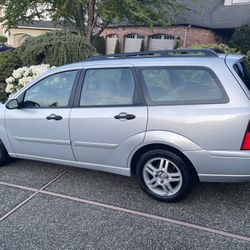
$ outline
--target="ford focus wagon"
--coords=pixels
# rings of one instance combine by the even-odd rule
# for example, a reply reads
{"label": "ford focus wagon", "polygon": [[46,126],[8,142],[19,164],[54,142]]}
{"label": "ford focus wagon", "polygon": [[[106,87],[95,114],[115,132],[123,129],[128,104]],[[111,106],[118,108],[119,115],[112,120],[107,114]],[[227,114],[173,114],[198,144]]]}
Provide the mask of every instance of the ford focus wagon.
{"label": "ford focus wagon", "polygon": [[67,165],[109,172],[127,176],[135,174],[142,189],[150,196],[161,201],[173,202],[184,198],[190,191],[196,181],[215,182],[239,182],[250,181],[250,77],[249,64],[244,56],[220,54],[208,49],[200,50],[175,50],[122,54],[92,58],[87,61],[56,68],[44,74],[19,91],[0,107],[1,151],[0,164],[4,165],[10,157],[28,159]]}

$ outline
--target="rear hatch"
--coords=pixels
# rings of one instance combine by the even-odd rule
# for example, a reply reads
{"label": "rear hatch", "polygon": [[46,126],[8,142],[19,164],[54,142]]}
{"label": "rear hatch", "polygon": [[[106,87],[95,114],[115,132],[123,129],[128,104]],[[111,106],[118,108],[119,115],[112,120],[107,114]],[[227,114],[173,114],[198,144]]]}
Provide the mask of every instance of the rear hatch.
{"label": "rear hatch", "polygon": [[[230,69],[237,79],[238,78],[240,78],[240,81],[238,80],[241,85],[243,89],[246,93],[249,98],[250,98],[250,63],[248,59],[246,57],[242,57],[241,59],[236,61],[228,67],[230,68],[231,65],[231,68],[232,69]],[[241,149],[242,150],[250,150],[250,121],[249,121],[242,144]]]}

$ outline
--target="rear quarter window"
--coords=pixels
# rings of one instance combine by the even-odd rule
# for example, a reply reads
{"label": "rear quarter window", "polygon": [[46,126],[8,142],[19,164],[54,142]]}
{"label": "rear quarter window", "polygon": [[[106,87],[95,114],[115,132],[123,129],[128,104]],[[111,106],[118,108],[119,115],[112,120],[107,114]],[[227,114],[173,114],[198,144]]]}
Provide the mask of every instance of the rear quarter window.
{"label": "rear quarter window", "polygon": [[196,67],[160,67],[140,68],[139,73],[143,83],[143,87],[148,104],[153,105],[162,105],[193,104],[228,103],[228,98],[219,80],[213,71],[205,67]]}
{"label": "rear quarter window", "polygon": [[250,92],[250,65],[249,61],[245,60],[246,61],[242,61],[234,65],[234,69],[235,71],[239,76],[245,85],[248,89]]}

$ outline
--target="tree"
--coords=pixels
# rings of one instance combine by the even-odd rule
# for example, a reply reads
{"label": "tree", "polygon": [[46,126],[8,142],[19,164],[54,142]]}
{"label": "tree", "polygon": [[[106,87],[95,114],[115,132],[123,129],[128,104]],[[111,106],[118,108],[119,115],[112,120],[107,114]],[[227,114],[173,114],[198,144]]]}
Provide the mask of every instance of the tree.
{"label": "tree", "polygon": [[85,36],[88,41],[93,42],[111,22],[124,20],[131,24],[138,23],[142,23],[151,26],[156,25],[168,25],[170,22],[170,16],[187,8],[177,0],[27,0],[23,1],[17,0],[0,0],[0,5],[5,6],[5,15],[2,19],[7,27],[15,27],[21,23],[34,22],[34,18],[45,19],[43,18],[50,17],[54,21],[62,21],[69,22],[74,25],[77,32],[80,36]]}
{"label": "tree", "polygon": [[105,41],[104,37],[100,36],[101,37],[97,37],[94,42],[94,46],[96,49],[98,54],[106,55],[105,54],[106,52]]}
{"label": "tree", "polygon": [[78,35],[63,31],[58,31],[54,32],[49,32],[39,36],[30,38],[25,41],[22,45],[18,47],[15,51],[23,66],[38,65],[43,63],[48,64],[52,66],[59,66],[84,60],[92,56],[97,54],[95,48],[88,42],[82,37]]}
{"label": "tree", "polygon": [[5,90],[6,84],[5,79],[12,75],[13,70],[17,69],[21,64],[17,56],[16,51],[8,50],[9,51],[1,52],[0,55],[0,97],[0,101],[3,101],[7,99],[7,95],[5,92]]}
{"label": "tree", "polygon": [[242,25],[240,28],[236,29],[236,30],[233,35],[229,43],[230,43],[231,46],[236,48],[242,52],[240,53],[246,54],[249,50],[250,52],[250,25]]}
{"label": "tree", "polygon": [[7,41],[7,37],[3,36],[0,35],[0,43],[6,43]]}
{"label": "tree", "polygon": [[194,49],[205,48],[212,49],[223,52],[223,53],[230,54],[235,54],[240,52],[236,49],[238,48],[232,48],[225,44],[196,44],[190,47]]}

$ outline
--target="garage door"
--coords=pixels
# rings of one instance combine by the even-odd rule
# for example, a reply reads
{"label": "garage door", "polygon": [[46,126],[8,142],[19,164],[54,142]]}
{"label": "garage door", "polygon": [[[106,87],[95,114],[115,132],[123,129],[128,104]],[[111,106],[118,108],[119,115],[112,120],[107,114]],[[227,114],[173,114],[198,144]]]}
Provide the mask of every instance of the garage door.
{"label": "garage door", "polygon": [[154,35],[150,37],[149,42],[149,50],[160,50],[173,49],[175,45],[176,40],[175,40],[174,36],[168,35]]}
{"label": "garage door", "polygon": [[136,34],[131,34],[126,36],[125,37],[125,44],[124,51],[125,53],[132,52],[139,52],[141,48],[141,44],[143,39],[144,41],[144,37]]}
{"label": "garage door", "polygon": [[118,40],[118,36],[116,35],[109,35],[108,37],[107,35],[106,42],[106,54],[114,54],[114,52],[117,40]]}

